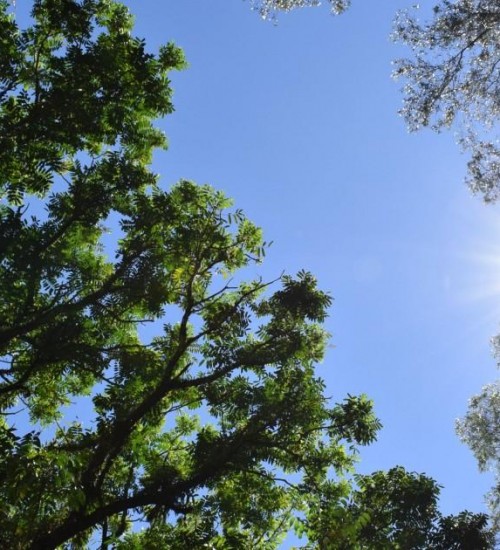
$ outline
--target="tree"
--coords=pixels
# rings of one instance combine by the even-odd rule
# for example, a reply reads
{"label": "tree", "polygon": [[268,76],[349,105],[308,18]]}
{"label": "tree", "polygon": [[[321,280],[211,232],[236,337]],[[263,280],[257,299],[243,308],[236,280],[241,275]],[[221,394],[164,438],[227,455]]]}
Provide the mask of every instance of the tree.
{"label": "tree", "polygon": [[[354,457],[341,442],[365,444],[373,440],[379,424],[367,399],[353,397],[329,409],[312,365],[322,357],[327,336],[321,325],[331,300],[305,271],[296,278],[281,276],[282,288],[268,295],[263,281],[232,283],[231,273],[261,260],[264,250],[260,231],[238,211],[229,212],[230,201],[213,189],[183,181],[168,192],[161,190],[148,166],[153,149],[166,143],[151,121],[173,110],[167,72],[183,65],[182,53],[171,44],[155,55],[146,52],[144,42],[131,36],[131,18],[124,6],[108,1],[35,1],[32,26],[21,32],[2,1],[1,161],[2,166],[1,251],[1,377],[1,546],[8,548],[54,548],[69,541],[81,547],[99,529],[103,548],[116,541],[127,531],[133,519],[142,518],[151,525],[145,537],[190,535],[197,542],[220,539],[242,545],[259,540],[269,546],[286,529],[293,510],[306,508],[310,494],[320,492],[330,466],[340,475],[351,467]],[[103,249],[104,225],[111,215],[120,218],[121,236],[112,261]],[[85,427],[66,408],[74,401],[78,407],[93,405],[93,416]],[[154,338],[139,338],[139,326],[151,320],[164,325]],[[29,413],[30,428],[14,427],[19,404]],[[298,474],[295,486],[280,480],[280,472]],[[45,212],[36,207],[35,196],[44,203]]]}
{"label": "tree", "polygon": [[488,501],[495,530],[500,531],[500,381],[482,387],[481,393],[471,398],[468,411],[464,418],[457,421],[457,432],[461,439],[469,446],[478,462],[481,471],[492,471],[495,475],[495,485],[491,490],[488,496]]}
{"label": "tree", "polygon": [[[259,230],[219,191],[184,180],[165,192],[149,166],[153,150],[167,143],[152,121],[173,111],[168,72],[183,67],[183,53],[170,43],[156,54],[148,53],[144,41],[132,37],[132,18],[124,6],[109,0],[35,0],[30,28],[19,29],[6,1],[0,1],[0,178],[0,361],[0,500],[0,547],[16,549],[96,546],[123,548],[275,548],[289,528],[306,528],[310,545],[321,545],[326,519],[346,518],[336,529],[343,534],[362,525],[350,499],[359,499],[345,476],[351,474],[359,446],[373,441],[380,426],[367,396],[351,396],[331,406],[313,367],[323,356],[328,337],[322,325],[332,300],[306,271],[267,283],[259,279],[244,282],[240,271],[262,260],[266,247]],[[105,241],[106,225],[112,222],[120,237],[112,243]],[[477,522],[466,521],[466,532],[478,532]],[[131,525],[139,520],[146,529],[133,534]]]}
{"label": "tree", "polygon": [[314,536],[320,534],[319,547],[340,550],[348,550],[354,548],[374,550],[392,548],[445,550],[458,549],[471,549],[477,550],[491,548],[492,540],[486,529],[487,520],[484,515],[463,512],[455,516],[444,516],[439,513],[437,505],[440,488],[435,481],[425,475],[407,472],[400,466],[385,472],[380,471],[364,476],[355,475],[356,487],[339,506],[338,500],[331,498],[318,507],[315,515],[307,524],[311,529]]}
{"label": "tree", "polygon": [[[288,12],[298,8],[311,7],[315,7],[321,4],[320,0],[251,0],[252,7],[265,19],[274,19],[278,12]],[[331,12],[335,14],[339,14],[345,11],[350,5],[350,0],[327,0],[331,8]]]}
{"label": "tree", "polygon": [[460,130],[459,140],[464,148],[471,151],[471,159],[468,165],[468,183],[473,192],[481,193],[487,202],[497,200],[500,192],[500,153],[497,124],[500,114],[500,6],[497,0],[442,0],[434,7],[432,20],[428,23],[421,24],[418,19],[407,11],[400,12],[395,23],[394,38],[413,49],[414,59],[397,60],[394,75],[405,80],[405,101],[401,113],[411,131],[427,126],[439,131],[444,128],[455,126]]}

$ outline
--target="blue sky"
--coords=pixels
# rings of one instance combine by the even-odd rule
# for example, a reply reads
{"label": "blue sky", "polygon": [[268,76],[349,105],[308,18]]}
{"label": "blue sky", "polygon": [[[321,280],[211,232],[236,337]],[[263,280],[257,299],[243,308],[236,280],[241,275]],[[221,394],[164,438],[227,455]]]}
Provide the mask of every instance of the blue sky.
{"label": "blue sky", "polygon": [[493,288],[500,279],[499,210],[471,196],[463,183],[467,158],[460,154],[452,133],[436,135],[428,131],[409,136],[397,112],[401,104],[400,85],[390,80],[391,60],[406,52],[390,42],[391,21],[396,9],[410,6],[395,0],[380,2],[354,2],[350,11],[340,17],[331,17],[326,6],[280,16],[278,26],[264,22],[242,0],[175,0],[160,2],[130,0],[128,4],[136,17],[136,33],[145,38],[151,50],[169,40],[184,48],[190,67],[173,75],[175,113],[160,123],[170,139],[170,149],[154,160],[165,187],[183,177],[224,190],[247,215],[264,229],[265,239],[275,241],[259,273],[269,278],[306,267],[335,298],[328,325],[333,345],[318,372],[327,381],[327,393],[340,401],[347,392],[370,394],[384,425],[377,443],[363,451],[359,470],[366,472],[401,464],[408,469],[429,474],[445,486],[440,504],[447,514],[464,509],[484,510],[483,496],[491,480],[478,471],[472,455],[454,434],[454,419],[465,412],[468,398],[496,376],[489,340],[499,329],[500,293]]}

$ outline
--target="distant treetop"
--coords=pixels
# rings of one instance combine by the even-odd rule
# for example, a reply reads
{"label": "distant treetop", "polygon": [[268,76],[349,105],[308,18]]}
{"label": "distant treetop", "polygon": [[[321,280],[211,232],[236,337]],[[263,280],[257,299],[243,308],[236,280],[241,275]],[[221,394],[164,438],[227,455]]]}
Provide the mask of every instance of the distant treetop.
{"label": "distant treetop", "polygon": [[[320,0],[251,0],[252,7],[265,19],[271,19],[275,17],[278,12],[288,12],[297,8],[310,7],[315,7],[321,4]],[[329,5],[330,4],[332,13],[339,14],[345,11],[350,5],[350,0],[328,0]]]}

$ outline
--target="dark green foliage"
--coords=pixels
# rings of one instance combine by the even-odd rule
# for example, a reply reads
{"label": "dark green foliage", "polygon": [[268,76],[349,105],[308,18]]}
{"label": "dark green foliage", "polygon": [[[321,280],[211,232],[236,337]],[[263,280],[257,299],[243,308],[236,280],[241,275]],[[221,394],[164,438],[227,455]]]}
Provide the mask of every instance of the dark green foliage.
{"label": "dark green foliage", "polygon": [[385,472],[376,472],[370,475],[354,476],[356,489],[350,489],[342,496],[338,494],[338,489],[333,486],[330,498],[321,502],[304,523],[304,528],[311,539],[319,544],[315,547],[337,550],[363,549],[370,550],[400,549],[411,550],[449,550],[453,549],[474,550],[493,548],[493,538],[487,530],[487,519],[484,515],[463,512],[456,516],[443,516],[438,510],[437,506],[440,489],[436,482],[425,475],[407,472],[400,466]]}
{"label": "dark green foliage", "polygon": [[[47,0],[34,2],[32,27],[19,31],[6,2],[0,2],[0,64],[3,73],[0,88],[0,324],[0,503],[0,547],[12,549],[84,548],[99,543],[101,548],[276,548],[289,529],[306,530],[310,544],[322,548],[332,526],[345,538],[357,533],[364,548],[368,528],[363,513],[365,485],[356,492],[345,479],[353,470],[358,446],[373,442],[380,425],[366,396],[348,398],[338,405],[329,405],[313,367],[322,359],[328,337],[321,325],[332,299],[318,288],[314,276],[304,271],[267,284],[259,279],[236,283],[237,271],[260,261],[266,249],[259,230],[220,192],[184,180],[165,192],[148,166],[154,149],[166,143],[151,121],[172,111],[168,72],[183,66],[182,53],[170,44],[156,55],[147,52],[144,42],[131,36],[131,17],[123,6],[108,0]],[[381,524],[380,540],[392,541],[394,530],[405,534],[413,525],[395,501],[393,510],[372,517]],[[119,238],[111,251],[104,238],[110,217],[119,225]],[[404,475],[387,486],[374,479],[381,492],[405,490]],[[477,527],[476,517],[462,516],[465,537]],[[145,530],[133,533],[133,521],[141,520]],[[153,323],[146,335],[141,326]],[[20,408],[27,418],[17,420]]]}

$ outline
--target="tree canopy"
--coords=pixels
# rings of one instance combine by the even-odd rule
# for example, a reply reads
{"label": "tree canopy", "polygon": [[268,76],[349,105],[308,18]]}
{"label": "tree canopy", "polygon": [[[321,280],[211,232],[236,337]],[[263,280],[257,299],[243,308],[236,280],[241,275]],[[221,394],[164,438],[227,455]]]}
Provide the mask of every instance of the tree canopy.
{"label": "tree canopy", "polygon": [[455,127],[459,133],[459,140],[463,147],[471,152],[471,159],[468,165],[468,182],[472,191],[482,194],[486,202],[498,199],[500,183],[500,154],[497,125],[500,115],[500,4],[495,0],[462,0],[456,1],[442,0],[433,8],[433,18],[428,23],[421,23],[416,14],[406,11],[400,13],[395,23],[394,38],[406,44],[413,50],[414,58],[397,60],[394,75],[405,79],[405,102],[401,113],[412,131],[427,126],[440,130],[447,127]]}
{"label": "tree canopy", "polygon": [[[332,404],[324,395],[324,382],[314,373],[329,337],[323,326],[332,299],[306,270],[268,282],[246,276],[249,267],[262,261],[267,246],[259,229],[219,191],[184,180],[164,191],[150,167],[153,149],[167,145],[154,120],[173,111],[169,72],[184,67],[183,53],[171,44],[149,54],[144,41],[132,35],[132,17],[124,6],[110,0],[35,0],[30,27],[20,30],[6,0],[0,2],[0,167],[0,347],[0,500],[0,547],[16,549],[82,548],[94,544],[104,548],[276,548],[289,529],[307,533],[308,548],[373,548],[374,541],[382,547],[411,539],[414,548],[460,548],[437,540],[475,540],[475,548],[491,547],[484,515],[441,516],[435,507],[439,488],[431,479],[399,469],[350,480],[359,446],[373,442],[380,425],[367,396],[350,396]],[[107,225],[115,230],[111,244],[106,238]],[[134,522],[145,528],[134,533]]]}
{"label": "tree canopy", "polygon": [[495,476],[495,484],[488,496],[488,501],[491,511],[491,516],[496,530],[500,530],[500,381],[484,386],[479,394],[471,398],[468,411],[464,418],[457,421],[457,432],[461,439],[469,446],[478,462],[481,471],[492,471]]}
{"label": "tree canopy", "polygon": [[[312,7],[316,7],[321,4],[320,0],[251,0],[252,7],[265,19],[272,19],[280,12],[288,12],[298,8]],[[339,14],[345,11],[350,6],[351,0],[328,0],[332,13]]]}

